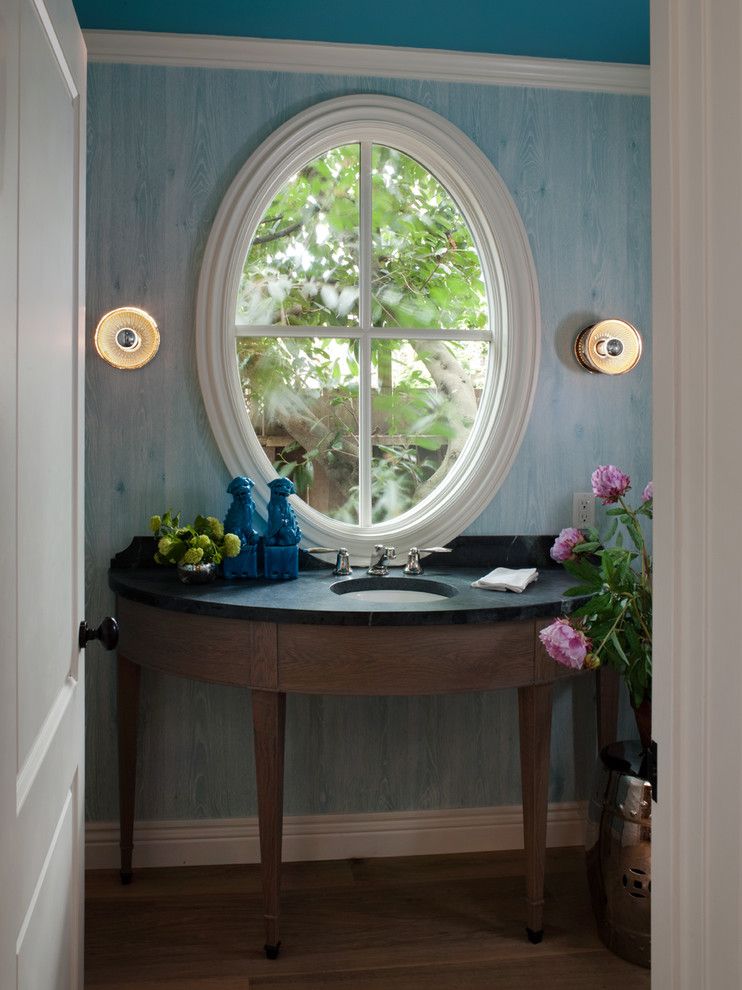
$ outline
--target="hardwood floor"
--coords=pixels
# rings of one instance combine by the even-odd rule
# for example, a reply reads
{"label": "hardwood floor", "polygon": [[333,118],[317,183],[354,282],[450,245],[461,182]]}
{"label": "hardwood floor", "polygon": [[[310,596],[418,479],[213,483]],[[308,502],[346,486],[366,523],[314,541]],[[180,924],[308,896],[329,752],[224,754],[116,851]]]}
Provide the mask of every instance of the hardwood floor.
{"label": "hardwood floor", "polygon": [[552,990],[650,990],[649,972],[615,957],[598,940],[590,908],[582,850],[550,850],[547,856],[545,941],[531,946],[524,934],[525,902],[524,860],[520,852],[285,864],[283,880],[282,951],[276,962],[264,959],[260,878],[255,865],[139,870],[131,887],[122,887],[115,871],[98,871],[87,873],[86,912],[86,987],[119,990],[315,990],[524,990],[546,986]]}

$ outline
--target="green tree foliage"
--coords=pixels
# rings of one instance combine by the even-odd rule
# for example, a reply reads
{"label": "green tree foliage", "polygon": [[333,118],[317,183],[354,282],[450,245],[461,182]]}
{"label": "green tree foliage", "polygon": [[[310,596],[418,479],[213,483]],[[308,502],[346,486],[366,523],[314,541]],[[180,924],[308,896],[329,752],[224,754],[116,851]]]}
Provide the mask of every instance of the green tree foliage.
{"label": "green tree foliage", "polygon": [[[238,336],[237,354],[247,409],[259,437],[289,438],[288,443],[269,445],[278,472],[291,475],[301,495],[322,511],[351,523],[358,519],[358,436],[359,340],[343,338],[343,327],[359,327],[360,193],[358,145],[337,147],[307,165],[278,192],[260,223],[246,259],[238,293],[236,323],[251,327],[318,327],[315,337]],[[487,305],[480,263],[465,219],[441,184],[415,160],[393,149],[374,145],[372,154],[371,283],[371,326],[401,329],[399,340],[371,338],[372,383],[372,502],[374,522],[395,517],[423,498],[448,471],[461,450],[476,415],[477,395],[482,386],[489,345],[477,341],[414,340],[415,331],[435,329],[466,332],[487,327]]]}

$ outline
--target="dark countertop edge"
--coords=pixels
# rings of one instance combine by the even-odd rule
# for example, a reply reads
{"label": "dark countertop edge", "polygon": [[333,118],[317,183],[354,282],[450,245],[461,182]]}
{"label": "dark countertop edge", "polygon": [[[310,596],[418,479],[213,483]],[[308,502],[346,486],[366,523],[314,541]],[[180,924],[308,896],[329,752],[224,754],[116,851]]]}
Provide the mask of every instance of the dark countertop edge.
{"label": "dark countertop edge", "polygon": [[491,607],[417,611],[403,610],[399,611],[369,610],[362,611],[298,609],[241,604],[237,605],[221,604],[195,598],[198,586],[183,586],[184,594],[188,593],[189,597],[184,597],[160,590],[156,592],[131,587],[126,581],[127,572],[109,571],[109,588],[126,599],[157,608],[180,613],[281,624],[303,624],[337,626],[370,626],[460,625],[502,622],[568,614],[586,599],[560,597],[549,601],[531,602],[523,601],[520,595],[513,595],[517,600],[511,605],[499,604]]}

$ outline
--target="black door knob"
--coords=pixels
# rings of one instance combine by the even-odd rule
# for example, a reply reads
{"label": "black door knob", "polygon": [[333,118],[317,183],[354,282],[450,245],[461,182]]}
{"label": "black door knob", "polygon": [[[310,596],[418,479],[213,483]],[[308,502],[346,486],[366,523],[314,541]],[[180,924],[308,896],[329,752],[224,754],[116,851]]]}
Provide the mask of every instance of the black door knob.
{"label": "black door knob", "polygon": [[106,650],[114,650],[118,644],[119,632],[118,624],[114,618],[108,616],[102,620],[99,626],[95,629],[90,628],[84,621],[80,623],[79,632],[79,648],[84,649],[89,641],[97,639]]}

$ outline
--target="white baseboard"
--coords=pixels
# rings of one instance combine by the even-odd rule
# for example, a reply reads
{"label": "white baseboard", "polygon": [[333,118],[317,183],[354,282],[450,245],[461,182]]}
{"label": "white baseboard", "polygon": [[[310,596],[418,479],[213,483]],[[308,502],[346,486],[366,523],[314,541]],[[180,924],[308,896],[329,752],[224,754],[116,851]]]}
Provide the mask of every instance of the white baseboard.
{"label": "white baseboard", "polygon": [[[510,850],[523,847],[523,819],[520,805],[495,808],[287,817],[284,821],[283,856],[285,861],[323,860]],[[260,861],[257,818],[213,820],[137,822],[134,829],[134,867],[152,867],[254,863]],[[547,846],[576,846],[584,843],[585,805],[582,801],[550,805],[548,814]],[[117,822],[88,822],[86,828],[86,869],[116,868],[119,864],[119,831]]]}

